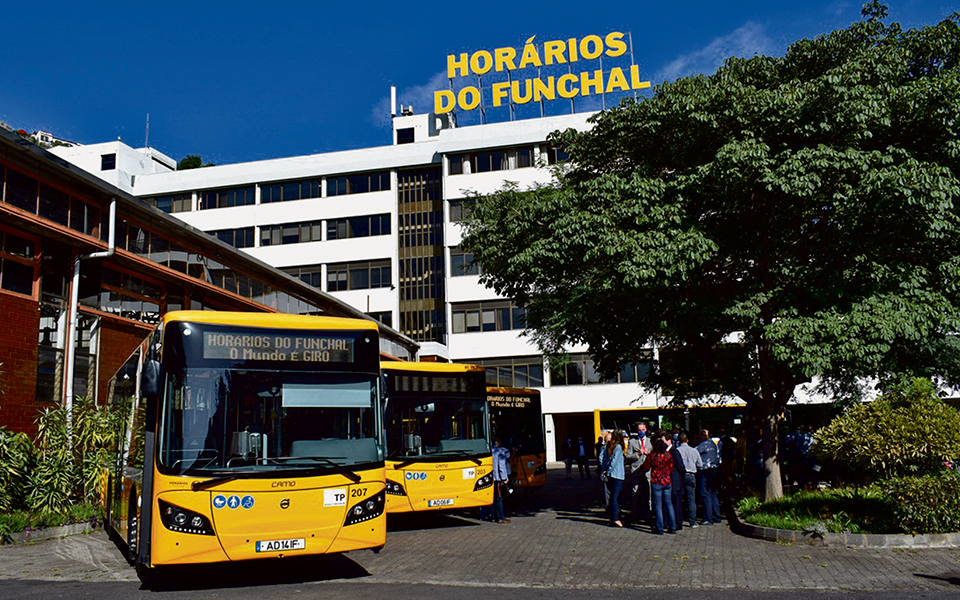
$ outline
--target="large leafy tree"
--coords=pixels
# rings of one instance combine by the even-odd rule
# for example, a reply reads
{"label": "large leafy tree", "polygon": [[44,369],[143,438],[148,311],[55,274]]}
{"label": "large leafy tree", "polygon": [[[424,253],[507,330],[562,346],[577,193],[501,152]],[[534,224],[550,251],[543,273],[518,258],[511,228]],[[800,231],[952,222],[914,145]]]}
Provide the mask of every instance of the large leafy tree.
{"label": "large leafy tree", "polygon": [[651,97],[596,114],[588,131],[557,132],[552,140],[569,152],[570,162],[556,170],[555,183],[526,191],[513,186],[479,199],[462,241],[483,267],[485,282],[528,309],[528,328],[545,352],[559,352],[570,344],[587,344],[601,371],[611,375],[623,362],[641,360],[652,341],[673,357],[671,364],[693,366],[697,377],[661,369],[650,385],[669,385],[677,401],[716,389],[743,399],[763,441],[766,498],[782,495],[777,455],[778,419],[797,386],[817,376],[842,388],[864,376],[886,382],[908,376],[938,376],[952,382],[960,381],[960,349],[952,333],[960,331],[960,37],[956,15],[938,24],[908,31],[886,21],[886,7],[874,2],[864,7],[864,19],[843,30],[793,43],[784,56],[729,60],[714,75],[691,77],[658,86]]}

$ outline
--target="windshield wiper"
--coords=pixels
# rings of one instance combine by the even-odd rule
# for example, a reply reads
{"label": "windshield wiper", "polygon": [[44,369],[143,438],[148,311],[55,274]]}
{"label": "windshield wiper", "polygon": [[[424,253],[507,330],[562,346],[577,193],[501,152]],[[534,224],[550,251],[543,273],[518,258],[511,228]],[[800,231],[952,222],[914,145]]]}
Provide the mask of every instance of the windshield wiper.
{"label": "windshield wiper", "polygon": [[[362,478],[359,474],[333,461],[326,457],[300,456],[290,456],[286,457],[275,457],[267,459],[263,459],[265,463],[275,462],[281,464],[285,463],[289,461],[304,460],[318,462],[328,466],[338,473],[343,475],[350,479],[353,483],[359,483]],[[343,459],[347,457],[331,457]]]}
{"label": "windshield wiper", "polygon": [[470,452],[463,450],[454,450],[450,451],[447,451],[442,454],[467,455],[467,458],[479,466],[482,462],[480,458],[478,458]]}
{"label": "windshield wiper", "polygon": [[194,481],[191,486],[193,491],[200,491],[208,489],[224,483],[238,479],[239,475],[227,475],[200,482]]}
{"label": "windshield wiper", "polygon": [[448,450],[441,453],[435,453],[428,455],[418,456],[417,458],[407,459],[399,462],[394,465],[394,469],[400,469],[420,461],[425,456],[433,457],[434,458],[451,455],[461,456],[465,456],[477,465],[482,465],[482,460],[466,450]]}

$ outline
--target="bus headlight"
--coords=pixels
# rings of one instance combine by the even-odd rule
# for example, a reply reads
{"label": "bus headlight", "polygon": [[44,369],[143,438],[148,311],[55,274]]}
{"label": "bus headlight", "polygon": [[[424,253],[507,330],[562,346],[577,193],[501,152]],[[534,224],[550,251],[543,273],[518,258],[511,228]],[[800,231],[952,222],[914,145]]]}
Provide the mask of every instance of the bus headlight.
{"label": "bus headlight", "polygon": [[401,496],[405,496],[407,495],[403,486],[400,484],[390,480],[387,480],[385,489],[386,493],[390,495]]}
{"label": "bus headlight", "polygon": [[171,504],[158,498],[160,516],[163,524],[168,530],[184,533],[202,535],[215,535],[211,522],[208,518],[198,513]]}
{"label": "bus headlight", "polygon": [[474,491],[476,491],[488,488],[492,486],[494,481],[492,472],[478,479],[475,484]]}
{"label": "bus headlight", "polygon": [[354,505],[348,510],[346,519],[344,525],[347,526],[366,521],[372,519],[381,515],[384,511],[385,497],[384,492],[380,492],[372,497],[364,500]]}
{"label": "bus headlight", "polygon": [[534,471],[534,476],[542,475],[546,473],[546,464],[544,463],[536,467]]}

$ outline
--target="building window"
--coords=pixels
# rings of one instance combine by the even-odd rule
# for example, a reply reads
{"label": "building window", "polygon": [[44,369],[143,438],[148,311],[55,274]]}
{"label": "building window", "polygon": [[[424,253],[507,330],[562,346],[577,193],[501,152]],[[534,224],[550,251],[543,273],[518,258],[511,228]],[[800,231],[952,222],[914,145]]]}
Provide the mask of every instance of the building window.
{"label": "building window", "polygon": [[4,201],[11,205],[34,214],[37,214],[38,187],[38,181],[30,176],[21,173],[17,171],[8,169],[6,172],[6,181],[4,191]]}
{"label": "building window", "polygon": [[526,310],[517,307],[507,300],[498,300],[496,301],[452,304],[453,333],[486,332],[524,329],[526,321]]}
{"label": "building window", "polygon": [[309,265],[305,266],[289,267],[281,269],[283,271],[318,289],[323,290],[321,274],[322,272],[321,265]]}
{"label": "building window", "polygon": [[449,175],[491,172],[496,171],[530,167],[534,166],[532,146],[491,150],[480,152],[474,152],[449,155]]}
{"label": "building window", "polygon": [[279,245],[310,242],[321,240],[321,220],[301,223],[292,223],[261,227],[261,246]]}
{"label": "building window", "polygon": [[380,172],[365,173],[332,177],[327,177],[327,196],[333,196],[360,193],[382,191],[390,189],[390,171],[378,171]]}
{"label": "building window", "polygon": [[451,222],[459,222],[468,219],[472,214],[474,205],[476,201],[475,199],[462,199],[458,200],[450,200],[450,218]]}
{"label": "building window", "polygon": [[487,385],[493,387],[513,387],[524,388],[543,387],[544,383],[542,358],[538,356],[526,356],[522,357],[492,358],[487,359],[458,361],[482,366],[485,368]]}
{"label": "building window", "polygon": [[192,210],[192,194],[187,193],[185,194],[168,195],[145,199],[145,201],[151,204],[161,211],[169,214],[173,213],[188,212]]}
{"label": "building window", "polygon": [[553,146],[543,145],[541,148],[541,154],[545,159],[547,163],[551,165],[568,160],[569,156],[568,152]]}
{"label": "building window", "polygon": [[397,144],[405,144],[414,143],[415,139],[415,128],[405,128],[403,129],[397,129]]}
{"label": "building window", "polygon": [[208,232],[224,242],[238,248],[246,248],[255,246],[255,237],[254,226],[242,228],[214,231]]}
{"label": "building window", "polygon": [[389,327],[392,327],[392,311],[384,311],[380,312],[375,312],[365,313],[369,316],[383,324]]}
{"label": "building window", "polygon": [[33,288],[35,268],[37,263],[34,244],[28,240],[12,234],[0,231],[0,289],[33,297]]}
{"label": "building window", "polygon": [[260,200],[261,204],[285,201],[290,201],[320,197],[320,179],[310,179],[276,183],[260,184],[261,195]]}
{"label": "building window", "polygon": [[390,260],[384,260],[378,261],[332,264],[328,266],[327,279],[327,292],[388,287],[392,285]]}
{"label": "building window", "polygon": [[559,386],[604,383],[635,383],[643,381],[649,377],[652,363],[652,351],[649,351],[649,360],[624,364],[616,376],[608,379],[601,379],[595,368],[594,362],[588,354],[568,354],[566,362],[556,368],[551,368],[551,385]]}
{"label": "building window", "polygon": [[114,170],[116,167],[116,153],[101,155],[101,171]]}
{"label": "building window", "polygon": [[254,186],[206,191],[202,193],[202,202],[200,208],[203,209],[224,208],[237,206],[252,205],[255,203],[255,190]]}
{"label": "building window", "polygon": [[417,341],[444,342],[447,333],[444,283],[446,279],[444,232],[442,166],[433,166],[398,171],[398,221],[397,225],[398,247],[398,271],[399,292],[398,330]]}
{"label": "building window", "polygon": [[474,254],[455,247],[451,249],[451,277],[470,275],[478,275],[483,272],[479,264],[474,261]]}
{"label": "building window", "polygon": [[390,214],[382,214],[331,220],[327,221],[327,239],[331,240],[380,235],[387,235],[391,233],[391,223]]}

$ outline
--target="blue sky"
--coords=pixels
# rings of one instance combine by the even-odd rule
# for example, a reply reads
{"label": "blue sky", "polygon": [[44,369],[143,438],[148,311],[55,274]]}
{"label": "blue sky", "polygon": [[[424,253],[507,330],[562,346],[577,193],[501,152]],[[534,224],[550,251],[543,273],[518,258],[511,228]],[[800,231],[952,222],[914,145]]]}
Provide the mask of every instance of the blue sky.
{"label": "blue sky", "polygon": [[[610,2],[597,5],[581,2],[300,2],[115,2],[107,0],[94,5],[78,2],[14,2],[4,8],[5,33],[0,39],[0,120],[29,132],[40,128],[85,144],[121,139],[133,147],[143,146],[148,112],[150,145],[178,160],[189,153],[222,164],[390,144],[389,90],[396,85],[400,102],[424,113],[432,109],[432,91],[445,85],[446,55],[511,46],[519,48],[534,34],[539,42],[620,31],[632,33],[634,57],[643,78],[655,83],[697,73],[712,73],[727,56],[782,55],[791,42],[844,27],[861,17],[859,2],[809,0],[805,2],[738,1]],[[960,9],[960,1],[890,0],[890,19],[910,28],[934,23]]]}

